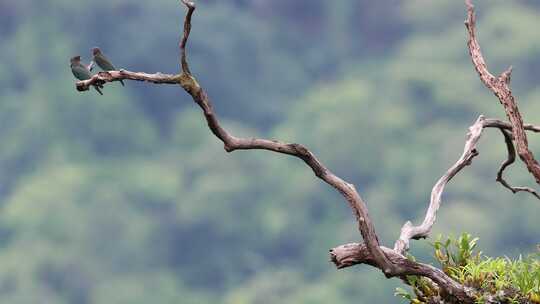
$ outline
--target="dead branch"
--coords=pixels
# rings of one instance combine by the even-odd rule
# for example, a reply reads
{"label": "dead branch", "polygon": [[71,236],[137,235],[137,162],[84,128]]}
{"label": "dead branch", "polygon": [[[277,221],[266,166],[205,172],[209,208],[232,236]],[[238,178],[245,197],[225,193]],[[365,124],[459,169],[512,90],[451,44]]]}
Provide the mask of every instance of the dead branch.
{"label": "dead branch", "polygon": [[474,9],[471,0],[466,0],[468,15],[467,19],[465,23],[469,36],[468,47],[472,62],[481,80],[487,88],[493,92],[503,106],[507,116],[512,126],[512,131],[513,137],[516,143],[517,151],[520,158],[525,164],[528,170],[534,177],[536,182],[540,184],[540,166],[529,149],[527,137],[524,129],[522,117],[518,108],[517,103],[510,89],[510,83],[512,68],[511,66],[499,76],[497,78],[488,71],[487,65],[483,56],[477,39],[475,25],[476,27],[476,18]]}
{"label": "dead branch", "polygon": [[390,260],[401,254],[394,252],[389,255],[387,250],[380,246],[375,230],[368,213],[367,206],[353,185],[336,176],[321,163],[308,149],[301,145],[284,143],[275,140],[238,138],[231,135],[221,127],[217,118],[213,111],[209,97],[192,76],[186,58],[185,46],[189,36],[191,26],[190,19],[194,9],[194,4],[187,5],[185,0],[181,1],[189,8],[184,23],[184,34],[181,44],[181,63],[183,74],[188,75],[192,80],[192,84],[183,86],[186,91],[202,109],[210,129],[217,137],[223,141],[226,151],[231,152],[237,150],[262,149],[295,156],[301,159],[314,171],[315,175],[340,192],[349,204],[356,218],[360,232],[365,242],[364,253],[368,254],[370,264],[382,270],[387,277],[401,276],[407,274],[413,274],[425,276],[438,283],[440,287],[464,303],[472,302],[472,298],[467,293],[464,287],[454,281],[441,271],[434,268],[429,270],[416,262],[403,262],[408,260],[402,256],[397,260]]}
{"label": "dead branch", "polygon": [[186,47],[189,37],[191,30],[191,22],[192,16],[196,7],[194,3],[190,1],[186,0],[180,0],[188,9],[184,22],[183,33],[180,44],[181,55],[180,60],[181,64],[181,68],[184,73],[191,76],[191,72],[189,66],[187,62],[187,56]]}
{"label": "dead branch", "polygon": [[[506,122],[496,119],[488,119],[486,118],[484,123],[484,127],[502,129],[512,131],[512,125]],[[540,133],[540,126],[538,126],[530,124],[524,124],[523,126],[525,130],[534,132],[535,133]]]}
{"label": "dead branch", "polygon": [[228,133],[220,124],[213,110],[211,102],[208,96],[192,75],[189,69],[185,47],[189,37],[191,26],[191,17],[195,8],[195,4],[184,0],[180,0],[188,9],[184,23],[184,34],[180,44],[182,73],[189,81],[181,85],[187,93],[191,95],[194,101],[202,110],[212,133],[222,141],[226,151],[261,149],[294,156],[304,161],[313,171],[315,175],[337,190],[346,199],[354,214],[358,224],[360,232],[374,260],[386,276],[395,276],[404,271],[398,266],[390,262],[379,246],[378,238],[373,224],[369,216],[367,206],[353,185],[338,177],[329,170],[304,146],[293,143],[285,143],[275,140],[248,138],[238,138]]}
{"label": "dead branch", "polygon": [[[401,229],[400,237],[395,243],[394,250],[399,253],[404,254],[409,248],[409,241],[412,239],[419,239],[428,237],[435,222],[437,210],[440,208],[442,194],[446,185],[454,176],[471,163],[472,159],[479,154],[478,150],[476,146],[484,128],[497,128],[504,134],[508,153],[508,158],[501,166],[497,174],[497,181],[514,193],[523,191],[528,192],[540,199],[540,195],[533,189],[526,187],[512,187],[503,179],[502,175],[505,169],[515,161],[515,152],[511,136],[508,132],[512,130],[511,124],[494,119],[486,119],[481,115],[469,129],[463,153],[456,163],[451,167],[447,171],[438,181],[432,189],[430,203],[423,222],[420,226],[415,226],[408,220]],[[540,127],[528,124],[523,129],[535,132],[540,132]]]}
{"label": "dead branch", "polygon": [[467,0],[468,16],[466,23],[469,34],[469,50],[474,65],[483,83],[499,98],[505,109],[510,123],[494,119],[486,119],[481,114],[469,130],[463,153],[454,165],[437,181],[432,190],[430,202],[422,225],[414,226],[409,220],[402,228],[393,250],[380,245],[374,226],[369,216],[367,206],[354,186],[334,174],[305,147],[299,144],[281,142],[276,140],[235,137],[222,127],[214,111],[209,97],[192,74],[189,67],[186,48],[191,30],[191,20],[196,7],[193,2],[186,0],[179,1],[188,8],[183,25],[183,34],[179,44],[181,73],[172,75],[159,73],[152,74],[123,70],[97,73],[91,79],[77,82],[76,87],[78,91],[85,91],[94,85],[102,86],[107,83],[126,79],[149,82],[157,84],[176,84],[181,86],[201,109],[212,133],[223,142],[225,151],[247,150],[260,149],[293,156],[302,160],[310,167],[316,176],[337,190],[345,199],[352,210],[357,222],[359,231],[365,243],[346,244],[333,248],[330,252],[331,258],[338,269],[349,267],[358,264],[368,264],[381,270],[386,276],[403,278],[407,275],[415,275],[429,278],[446,294],[452,295],[459,303],[470,303],[474,302],[471,290],[456,282],[443,272],[432,266],[410,260],[404,257],[404,253],[408,250],[410,239],[427,238],[435,222],[437,211],[440,207],[442,194],[447,183],[464,168],[478,155],[477,144],[484,128],[499,128],[505,137],[509,157],[502,165],[499,171],[497,180],[512,191],[527,191],[538,197],[537,192],[521,187],[511,187],[502,177],[503,170],[515,161],[515,149],[509,132],[512,132],[517,145],[519,155],[538,182],[540,182],[540,167],[528,149],[525,131],[540,132],[540,127],[532,125],[524,125],[516,104],[509,87],[511,68],[497,77],[490,75],[476,39],[474,10],[472,4]]}
{"label": "dead branch", "polygon": [[[408,259],[394,250],[385,247],[381,247],[392,263],[400,265],[405,271],[402,275],[415,275],[429,278],[445,291],[453,291],[464,294],[457,296],[461,303],[470,303],[468,299],[471,298],[472,290],[457,283],[450,278],[442,271],[430,265],[416,262]],[[376,267],[378,267],[364,244],[356,243],[351,243],[338,246],[330,250],[331,261],[335,264],[338,270],[360,264],[367,264]]]}
{"label": "dead branch", "polygon": [[504,129],[500,129],[504,137],[508,153],[507,159],[502,163],[497,173],[496,181],[500,182],[505,188],[509,189],[512,193],[523,192],[528,192],[535,196],[536,198],[540,199],[540,195],[534,189],[527,187],[515,187],[510,185],[503,177],[503,173],[505,169],[509,166],[514,163],[516,156],[514,145],[512,140],[512,136],[509,131]]}
{"label": "dead branch", "polygon": [[93,85],[103,85],[110,82],[128,79],[132,80],[149,82],[157,84],[181,84],[184,79],[180,74],[176,75],[166,74],[159,73],[151,74],[140,72],[134,72],[123,70],[118,71],[103,71],[93,75],[90,79],[82,81],[78,81],[76,84],[76,89],[81,92],[89,90]]}
{"label": "dead branch", "polygon": [[424,220],[422,224],[418,226],[413,226],[411,222],[407,221],[402,227],[399,239],[396,242],[393,249],[400,254],[404,254],[409,249],[409,241],[412,239],[426,238],[429,234],[435,222],[437,210],[439,209],[441,202],[441,197],[446,185],[454,176],[471,163],[472,159],[479,154],[476,146],[482,134],[484,126],[485,119],[481,114],[474,124],[469,129],[463,153],[456,163],[441,177],[432,189],[430,203]]}

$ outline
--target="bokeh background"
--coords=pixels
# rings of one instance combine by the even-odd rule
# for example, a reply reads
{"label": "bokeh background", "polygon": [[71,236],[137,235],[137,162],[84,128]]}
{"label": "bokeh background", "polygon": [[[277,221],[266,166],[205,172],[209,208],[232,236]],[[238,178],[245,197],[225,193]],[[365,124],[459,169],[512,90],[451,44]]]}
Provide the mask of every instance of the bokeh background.
{"label": "bokeh background", "polygon": [[[175,0],[134,1],[126,0],[0,0],[0,302],[13,304],[42,303],[70,304],[205,303],[245,304],[254,303],[399,303],[392,293],[399,283],[366,266],[337,271],[329,261],[328,248],[361,239],[344,200],[297,159],[258,151],[225,153],[220,142],[210,134],[198,108],[180,87],[130,82],[106,86],[103,97],[93,92],[77,93],[69,67],[69,58],[79,53],[88,62],[92,46],[100,46],[118,67],[137,71],[173,73],[178,72],[178,42],[185,9]],[[306,144],[336,173],[355,184],[366,200],[382,242],[389,247],[398,236],[400,226],[408,219],[418,222],[425,211],[432,185],[461,153],[467,129],[480,114],[504,119],[504,113],[496,98],[482,86],[468,59],[464,24],[465,8],[460,0],[390,0],[294,0],[200,0],[189,46],[191,69],[208,92],[225,126],[240,135],[276,138]],[[506,155],[502,137],[497,130],[487,130],[479,145],[480,156],[447,187],[434,233],[455,234],[467,231],[480,237],[480,246],[486,254],[516,256],[533,252],[540,241],[540,202],[525,194],[513,195],[494,182],[497,168]],[[491,70],[497,74],[511,64],[515,67],[512,85],[527,123],[540,123],[540,3],[536,1],[477,0],[479,38]],[[513,184],[536,185],[520,163],[507,172]],[[424,261],[431,262],[429,241],[412,242],[412,253]],[[531,149],[540,156],[540,136],[531,136]]]}

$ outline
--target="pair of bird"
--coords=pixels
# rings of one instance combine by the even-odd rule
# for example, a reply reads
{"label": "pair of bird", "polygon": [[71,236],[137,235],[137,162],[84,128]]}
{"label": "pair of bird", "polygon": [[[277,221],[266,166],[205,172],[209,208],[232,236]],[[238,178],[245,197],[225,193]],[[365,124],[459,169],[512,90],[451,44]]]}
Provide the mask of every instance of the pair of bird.
{"label": "pair of bird", "polygon": [[[86,80],[92,78],[91,68],[92,70],[92,64],[86,66],[81,63],[81,56],[75,56],[70,59],[70,64],[72,72],[76,79],[82,80]],[[98,47],[92,48],[93,60],[102,70],[107,71],[112,71],[116,69],[112,63],[108,59],[101,51]],[[95,85],[94,87],[99,94],[103,95],[100,89],[104,87],[102,86]],[[124,82],[120,79],[120,83],[124,86]]]}

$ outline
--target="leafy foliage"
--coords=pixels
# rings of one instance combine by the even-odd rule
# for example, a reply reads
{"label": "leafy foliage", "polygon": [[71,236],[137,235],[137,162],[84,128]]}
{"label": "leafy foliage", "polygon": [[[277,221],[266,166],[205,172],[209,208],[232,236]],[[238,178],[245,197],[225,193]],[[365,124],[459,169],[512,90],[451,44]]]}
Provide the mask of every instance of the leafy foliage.
{"label": "leafy foliage", "polygon": [[[441,235],[433,242],[435,260],[440,264],[443,271],[458,282],[470,288],[470,292],[474,294],[479,304],[490,303],[540,303],[540,253],[523,258],[514,259],[507,257],[494,258],[485,256],[475,250],[479,238],[472,238],[470,234],[464,233],[458,238],[449,237],[444,240]],[[413,288],[413,295],[402,288],[396,289],[395,295],[399,296],[413,304],[428,303],[437,299],[444,299],[445,295],[441,294],[428,279],[409,276],[406,281]]]}

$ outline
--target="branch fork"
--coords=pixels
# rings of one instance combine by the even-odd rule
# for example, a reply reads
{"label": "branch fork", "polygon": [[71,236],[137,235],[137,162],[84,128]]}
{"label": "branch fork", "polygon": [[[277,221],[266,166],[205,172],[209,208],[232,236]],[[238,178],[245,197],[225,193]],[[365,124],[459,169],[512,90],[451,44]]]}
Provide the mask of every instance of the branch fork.
{"label": "branch fork", "polygon": [[331,172],[309,149],[302,145],[266,139],[236,137],[223,128],[214,112],[210,98],[196,80],[190,71],[186,48],[191,30],[191,20],[196,7],[194,2],[186,0],[179,0],[187,9],[179,44],[180,54],[180,74],[173,74],[134,72],[125,70],[100,72],[88,80],[76,82],[77,91],[86,91],[95,85],[103,86],[107,83],[126,79],[161,84],[172,84],[181,86],[201,109],[211,132],[222,141],[227,152],[239,150],[264,150],[297,157],[313,170],[314,175],[337,190],[349,205],[356,219],[364,243],[354,243],[338,246],[330,250],[331,261],[340,269],[359,264],[367,264],[380,269],[386,276],[403,278],[407,275],[423,276],[435,283],[443,292],[452,296],[460,303],[474,303],[474,298],[472,290],[456,282],[442,271],[432,266],[407,259],[405,255],[409,248],[411,239],[419,239],[428,237],[435,222],[437,212],[440,207],[442,194],[447,184],[479,155],[477,145],[484,128],[498,128],[504,137],[508,154],[507,160],[501,165],[497,175],[497,181],[514,193],[522,191],[528,192],[540,199],[540,195],[534,190],[524,187],[512,187],[503,179],[503,171],[514,162],[517,146],[517,153],[537,182],[540,183],[540,167],[529,150],[525,131],[540,132],[540,127],[523,123],[522,118],[509,86],[511,80],[512,66],[495,78],[489,71],[477,41],[475,28],[476,18],[471,0],[466,0],[468,14],[465,23],[469,36],[467,45],[473,64],[483,84],[496,95],[504,108],[510,123],[494,119],[487,119],[481,114],[469,129],[462,154],[458,159],[433,186],[427,211],[423,222],[416,227],[408,220],[403,226],[393,249],[381,246],[369,215],[366,204],[354,186]]}
{"label": "branch fork", "polygon": [[493,92],[503,106],[508,119],[512,126],[512,132],[519,156],[535,179],[538,184],[540,184],[540,165],[536,160],[532,152],[529,150],[527,137],[525,132],[523,120],[515,99],[510,88],[510,83],[512,70],[511,66],[498,77],[493,76],[489,71],[478,42],[475,28],[476,18],[474,7],[471,0],[466,0],[467,10],[467,19],[465,23],[469,36],[468,44],[468,49],[471,56],[472,62],[481,80],[486,87]]}

